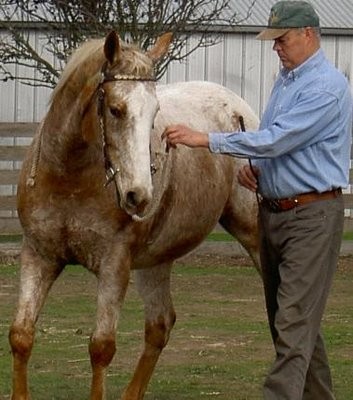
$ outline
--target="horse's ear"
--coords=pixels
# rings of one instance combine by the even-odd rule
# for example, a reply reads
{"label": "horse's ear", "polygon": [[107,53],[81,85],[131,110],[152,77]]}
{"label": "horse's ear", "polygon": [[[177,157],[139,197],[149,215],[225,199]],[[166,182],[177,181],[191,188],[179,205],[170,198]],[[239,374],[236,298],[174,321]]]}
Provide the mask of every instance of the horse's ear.
{"label": "horse's ear", "polygon": [[174,35],[170,32],[168,32],[159,37],[156,42],[153,48],[148,51],[147,50],[147,54],[153,61],[157,61],[167,53],[171,42]]}
{"label": "horse's ear", "polygon": [[121,54],[120,41],[118,34],[114,31],[111,31],[106,37],[104,47],[104,53],[106,58],[111,65],[115,64],[119,59]]}

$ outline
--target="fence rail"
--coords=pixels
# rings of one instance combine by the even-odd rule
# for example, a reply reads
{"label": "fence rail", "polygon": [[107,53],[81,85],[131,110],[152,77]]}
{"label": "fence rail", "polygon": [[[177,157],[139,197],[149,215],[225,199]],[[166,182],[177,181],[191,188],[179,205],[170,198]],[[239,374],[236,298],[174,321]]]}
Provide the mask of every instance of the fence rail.
{"label": "fence rail", "polygon": [[[37,123],[0,123],[0,217],[0,235],[9,234],[20,234],[22,230],[17,216],[16,207],[16,186],[19,174],[19,169],[25,153],[30,142],[38,125]],[[345,219],[345,231],[353,231],[353,193],[344,193],[345,208],[349,213]],[[350,181],[353,185],[353,168],[350,171]]]}

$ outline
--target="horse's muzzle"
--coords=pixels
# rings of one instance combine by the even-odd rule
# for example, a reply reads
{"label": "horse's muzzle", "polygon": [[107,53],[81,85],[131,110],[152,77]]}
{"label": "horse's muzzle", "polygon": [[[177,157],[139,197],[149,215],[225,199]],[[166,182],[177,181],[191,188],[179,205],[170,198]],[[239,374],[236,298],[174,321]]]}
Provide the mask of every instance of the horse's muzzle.
{"label": "horse's muzzle", "polygon": [[141,188],[135,188],[126,192],[122,199],[122,206],[129,215],[139,215],[143,214],[146,208],[151,201],[152,197],[147,191]]}

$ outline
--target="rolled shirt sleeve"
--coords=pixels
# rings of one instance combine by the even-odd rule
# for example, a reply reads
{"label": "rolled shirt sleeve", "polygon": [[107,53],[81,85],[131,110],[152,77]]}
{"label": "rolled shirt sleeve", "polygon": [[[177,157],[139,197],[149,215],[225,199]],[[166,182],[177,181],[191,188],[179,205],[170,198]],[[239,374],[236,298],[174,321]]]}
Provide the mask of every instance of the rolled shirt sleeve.
{"label": "rolled shirt sleeve", "polygon": [[315,55],[296,70],[280,74],[275,84],[258,131],[254,132],[209,133],[209,148],[211,152],[231,154],[237,157],[247,157],[253,159],[255,165],[260,168],[259,183],[260,193],[267,197],[281,198],[315,190],[320,192],[340,187],[346,187],[349,179],[350,151],[352,137],[352,99],[349,85],[345,77],[329,63],[320,49]]}

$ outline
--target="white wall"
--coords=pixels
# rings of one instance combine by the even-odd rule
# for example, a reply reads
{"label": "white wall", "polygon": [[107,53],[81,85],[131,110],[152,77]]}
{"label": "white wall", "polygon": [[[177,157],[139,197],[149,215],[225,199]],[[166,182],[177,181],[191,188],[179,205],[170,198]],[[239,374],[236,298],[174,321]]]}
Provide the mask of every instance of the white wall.
{"label": "white wall", "polygon": [[[191,54],[187,61],[172,63],[160,83],[169,83],[178,81],[199,80],[208,80],[223,84],[240,95],[247,101],[257,114],[261,115],[279,67],[277,55],[272,50],[272,42],[257,41],[253,33],[225,33],[218,44],[209,48],[201,48]],[[51,90],[45,88],[26,86],[16,81],[0,82],[0,122],[38,122],[44,116]],[[348,78],[353,86],[353,49],[351,36],[323,36],[322,45],[328,57]],[[41,49],[41,34],[37,30],[30,34],[31,43],[35,47]],[[17,76],[32,75],[36,72],[17,65],[13,70]],[[189,39],[190,45],[198,39],[196,35]]]}
{"label": "white wall", "polygon": [[[279,67],[277,55],[272,50],[272,42],[257,41],[253,33],[225,33],[218,44],[209,48],[200,48],[185,61],[171,64],[165,76],[161,79],[161,83],[170,83],[178,81],[201,80],[213,81],[224,85],[243,97],[260,117],[261,116]],[[0,82],[0,122],[39,122],[45,114],[51,90],[46,88],[26,86],[16,81]],[[353,55],[352,36],[322,36],[322,46],[328,57],[348,78],[353,86]],[[41,33],[37,30],[29,34],[32,45],[37,49],[41,49]],[[18,76],[34,75],[35,71],[19,66],[13,66],[13,72]],[[1,195],[15,193],[16,188],[10,185],[5,186],[1,185],[0,190]],[[0,145],[8,145],[19,144],[15,138],[0,138]],[[8,161],[0,161],[0,169],[16,168],[15,163]],[[197,41],[197,36],[189,37],[189,47]],[[47,55],[48,59],[56,62],[51,55]],[[349,187],[347,191],[352,191]]]}

